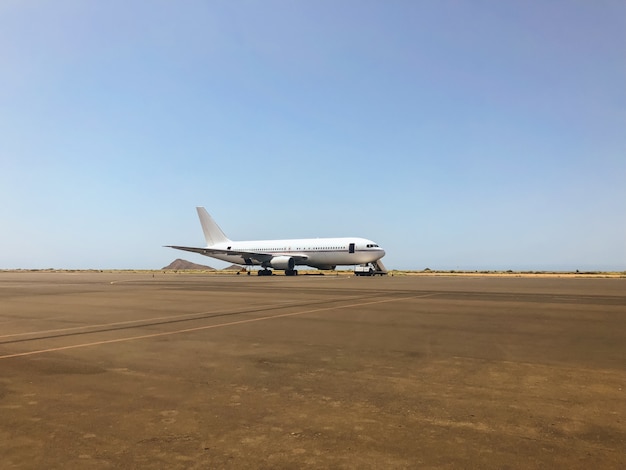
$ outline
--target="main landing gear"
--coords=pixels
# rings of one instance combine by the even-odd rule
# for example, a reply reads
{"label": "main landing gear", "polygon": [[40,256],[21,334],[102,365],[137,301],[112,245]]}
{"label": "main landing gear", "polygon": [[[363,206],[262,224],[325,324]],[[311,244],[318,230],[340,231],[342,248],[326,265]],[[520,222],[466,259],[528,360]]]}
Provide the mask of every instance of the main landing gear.
{"label": "main landing gear", "polygon": [[[269,276],[273,275],[273,274],[272,270],[266,268],[258,271],[257,274],[260,276]],[[288,276],[296,276],[298,273],[298,271],[294,269],[289,269],[285,270],[285,275]]]}

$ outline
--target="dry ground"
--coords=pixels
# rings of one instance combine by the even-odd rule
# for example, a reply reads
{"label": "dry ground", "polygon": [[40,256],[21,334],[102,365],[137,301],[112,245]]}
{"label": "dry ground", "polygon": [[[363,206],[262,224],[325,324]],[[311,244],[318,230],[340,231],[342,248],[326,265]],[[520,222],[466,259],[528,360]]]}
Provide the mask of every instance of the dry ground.
{"label": "dry ground", "polygon": [[358,278],[327,276],[275,277],[122,273],[0,273],[0,467],[6,468],[626,468],[626,279],[544,279],[475,277],[410,277]]}

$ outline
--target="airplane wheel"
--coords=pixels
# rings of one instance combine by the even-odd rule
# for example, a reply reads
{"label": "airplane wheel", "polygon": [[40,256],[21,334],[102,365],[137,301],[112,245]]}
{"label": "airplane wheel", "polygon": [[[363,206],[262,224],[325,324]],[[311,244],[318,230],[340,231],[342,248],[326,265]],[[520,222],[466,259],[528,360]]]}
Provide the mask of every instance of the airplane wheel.
{"label": "airplane wheel", "polygon": [[294,276],[298,274],[297,270],[285,270],[285,275],[288,276]]}

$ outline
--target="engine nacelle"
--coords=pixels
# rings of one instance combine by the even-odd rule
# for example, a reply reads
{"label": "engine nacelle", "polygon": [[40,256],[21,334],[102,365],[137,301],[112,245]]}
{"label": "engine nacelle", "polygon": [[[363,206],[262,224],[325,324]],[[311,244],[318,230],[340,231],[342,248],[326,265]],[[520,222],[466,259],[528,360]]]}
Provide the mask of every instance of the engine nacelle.
{"label": "engine nacelle", "polygon": [[293,257],[285,256],[279,256],[272,258],[270,262],[269,261],[269,266],[276,269],[287,270],[293,270],[295,266],[295,260]]}

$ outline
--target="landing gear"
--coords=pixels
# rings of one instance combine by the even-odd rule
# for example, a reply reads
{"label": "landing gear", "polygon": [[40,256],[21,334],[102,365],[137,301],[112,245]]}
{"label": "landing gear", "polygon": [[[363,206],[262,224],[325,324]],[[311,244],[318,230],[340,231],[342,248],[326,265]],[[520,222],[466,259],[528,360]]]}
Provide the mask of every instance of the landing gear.
{"label": "landing gear", "polygon": [[259,276],[270,276],[272,275],[272,271],[269,269],[261,269],[263,270],[259,270],[258,273]]}
{"label": "landing gear", "polygon": [[288,276],[296,276],[298,273],[298,271],[294,269],[289,269],[285,270],[285,275]]}

